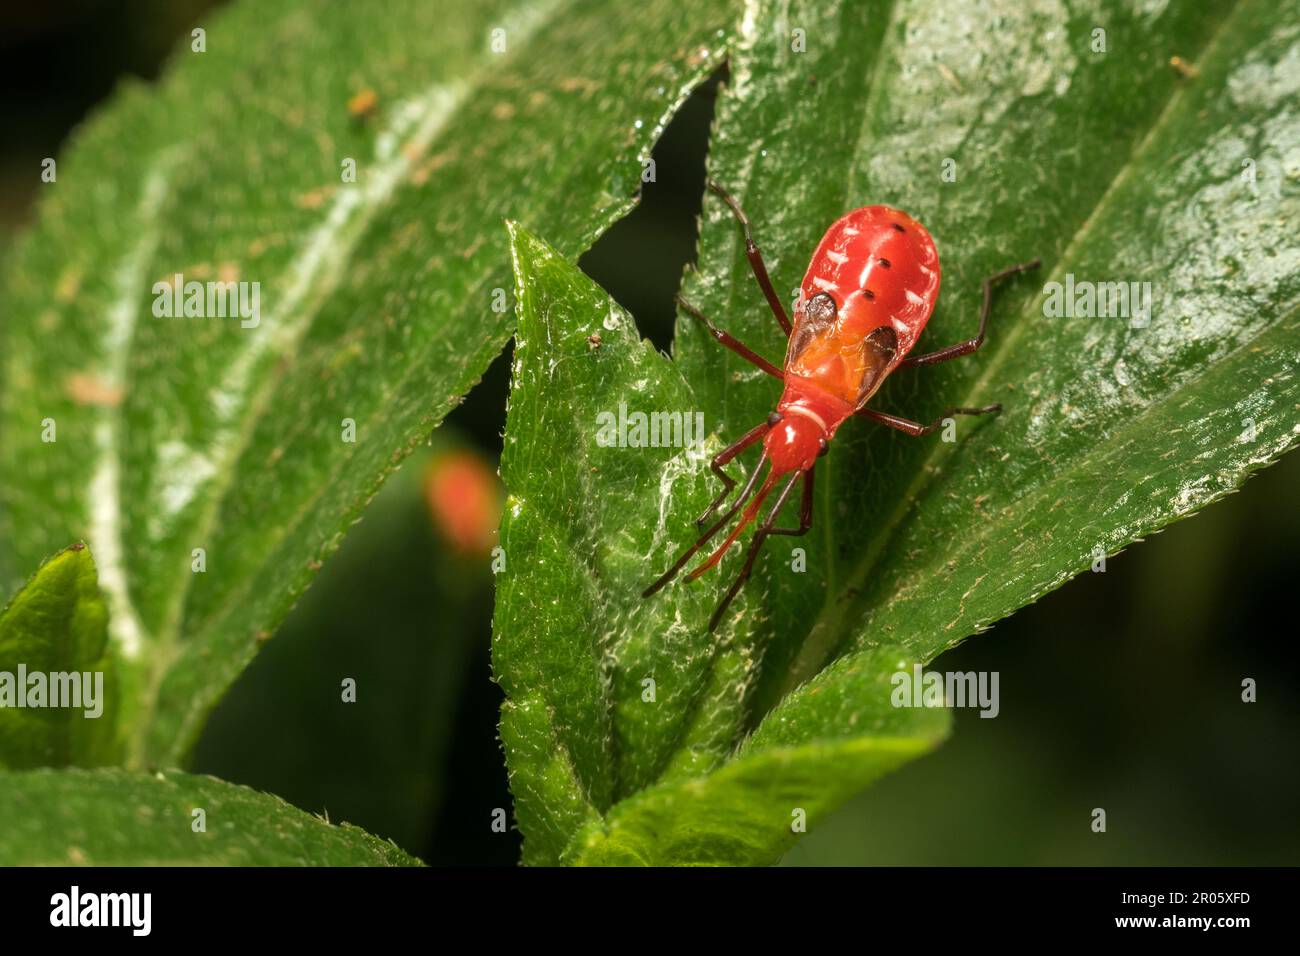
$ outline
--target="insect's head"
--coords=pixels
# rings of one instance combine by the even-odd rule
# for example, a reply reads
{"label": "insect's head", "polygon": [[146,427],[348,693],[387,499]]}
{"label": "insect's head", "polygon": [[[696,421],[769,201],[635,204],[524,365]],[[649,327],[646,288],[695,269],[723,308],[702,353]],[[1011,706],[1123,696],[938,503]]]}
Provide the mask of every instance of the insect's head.
{"label": "insect's head", "polygon": [[764,439],[764,449],[772,464],[772,472],[777,475],[790,472],[808,470],[828,447],[828,436],[825,424],[798,407],[786,408],[784,413],[774,412],[769,419],[770,428]]}

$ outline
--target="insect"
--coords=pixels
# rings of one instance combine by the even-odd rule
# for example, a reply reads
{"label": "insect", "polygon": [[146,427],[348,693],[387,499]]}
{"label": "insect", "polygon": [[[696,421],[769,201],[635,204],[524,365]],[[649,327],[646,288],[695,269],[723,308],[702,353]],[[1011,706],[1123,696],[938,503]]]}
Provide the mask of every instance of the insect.
{"label": "insect", "polygon": [[[737,483],[723,468],[760,440],[763,453],[742,489],[719,519],[669,569],[642,593],[648,598],[664,586],[741,511],[740,520],[710,556],[686,575],[691,582],[718,564],[746,527],[755,521],[766,499],[776,489],[775,504],[759,522],[740,570],[709,621],[712,633],[751,572],[764,539],[773,535],[804,536],[812,525],[815,467],[844,421],[857,414],[912,436],[928,435],[952,415],[979,415],[1000,411],[1000,405],[949,408],[927,425],[865,407],[888,376],[900,366],[932,365],[976,352],[984,340],[996,282],[1040,266],[1040,260],[1015,265],[985,279],[977,336],[933,352],[908,357],[934,309],[941,281],[937,250],[927,230],[904,212],[878,204],[849,212],[829,227],[812,257],[795,304],[793,325],[775,291],[741,205],[711,179],[706,185],[728,205],[743,231],[749,266],[788,342],[783,368],[778,368],[713,323],[679,296],[677,303],[719,343],[785,384],[775,412],[711,459],[711,468],[724,487],[695,523],[702,528],[729,498]],[[776,518],[798,481],[802,480],[800,520],[798,528],[775,528]],[[771,464],[761,486],[758,479],[765,463]]]}

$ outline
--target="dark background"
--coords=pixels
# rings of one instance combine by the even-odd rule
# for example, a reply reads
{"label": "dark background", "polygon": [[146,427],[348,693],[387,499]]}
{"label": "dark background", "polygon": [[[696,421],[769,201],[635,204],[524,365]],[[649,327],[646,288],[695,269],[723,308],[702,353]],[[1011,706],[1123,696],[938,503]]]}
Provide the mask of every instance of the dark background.
{"label": "dark background", "polygon": [[[1294,735],[1300,722],[1294,603],[1300,536],[1300,454],[1253,477],[1240,493],[1109,560],[1105,574],[1086,574],[941,659],[940,669],[1000,671],[1003,713],[994,721],[960,710],[951,741],[887,778],[809,834],[786,858],[791,864],[1295,864],[1300,861],[1300,769]],[[500,693],[488,678],[492,579],[485,561],[460,559],[433,527],[420,491],[432,462],[450,447],[473,450],[494,467],[501,447],[508,364],[504,356],[432,440],[390,483],[277,635],[218,709],[198,749],[194,769],[277,793],[304,808],[366,827],[434,864],[515,864],[519,834],[491,832],[492,809],[511,806],[495,726]],[[5,7],[0,22],[0,254],[33,213],[42,157],[57,156],[70,130],[108,96],[123,75],[154,79],[172,46],[216,4],[202,0],[88,1]],[[583,258],[581,265],[635,315],[644,334],[666,350],[671,343],[672,295],[692,254],[717,78],[688,103],[656,149],[658,181],[646,187],[643,203]],[[339,703],[339,675],[358,679],[358,703]],[[1258,681],[1259,703],[1242,704],[1239,685],[1246,676]],[[1107,809],[1108,833],[1090,832],[1092,808]]]}

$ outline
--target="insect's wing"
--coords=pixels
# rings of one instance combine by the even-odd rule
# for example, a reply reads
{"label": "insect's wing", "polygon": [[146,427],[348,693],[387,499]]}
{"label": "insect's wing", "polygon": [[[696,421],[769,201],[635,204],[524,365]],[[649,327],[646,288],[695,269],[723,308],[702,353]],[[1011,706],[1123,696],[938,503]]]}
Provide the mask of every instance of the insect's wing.
{"label": "insect's wing", "polygon": [[864,335],[845,328],[835,320],[834,313],[820,314],[816,308],[796,309],[795,321],[787,351],[786,366],[789,373],[814,381],[822,388],[855,409],[861,408],[874,393],[894,366],[900,345],[897,333],[890,325],[883,325]]}
{"label": "insect's wing", "polygon": [[815,305],[811,308],[800,302],[795,311],[794,325],[788,344],[785,362],[786,366],[792,368],[797,367],[811,344],[827,335],[835,326],[835,315],[833,311],[828,312],[817,309]]}
{"label": "insect's wing", "polygon": [[899,349],[899,342],[897,334],[891,325],[883,325],[875,329],[862,340],[862,352],[861,359],[862,377],[859,384],[855,410],[861,409],[877,390],[892,369]]}

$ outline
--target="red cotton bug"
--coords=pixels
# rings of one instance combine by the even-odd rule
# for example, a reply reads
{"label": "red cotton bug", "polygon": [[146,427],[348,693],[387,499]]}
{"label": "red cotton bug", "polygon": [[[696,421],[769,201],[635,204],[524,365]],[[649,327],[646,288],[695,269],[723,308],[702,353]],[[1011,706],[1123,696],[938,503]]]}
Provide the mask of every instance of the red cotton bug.
{"label": "red cotton bug", "polygon": [[[936,364],[975,352],[984,341],[995,282],[1041,265],[1038,260],[1010,267],[986,279],[977,336],[936,351],[907,358],[932,313],[941,282],[938,254],[928,230],[905,213],[887,206],[867,206],[844,215],[827,230],[812,258],[796,303],[793,327],[773,287],[747,219],[739,204],[711,179],[706,185],[730,207],[744,232],[748,260],[758,284],[789,341],[782,370],[718,328],[679,295],[678,304],[724,346],[785,384],[775,412],[713,458],[710,467],[725,487],[695,523],[702,527],[722,505],[738,483],[722,469],[761,438],[763,452],[749,479],[725,513],[668,570],[642,593],[647,598],[661,589],[744,507],[740,520],[716,550],[687,576],[693,581],[717,564],[757,515],[768,496],[780,484],[774,505],[757,527],[740,572],[709,621],[711,633],[750,574],[762,542],[770,535],[802,536],[811,528],[815,464],[846,419],[857,414],[915,437],[929,434],[951,415],[976,415],[1000,411],[998,404],[977,408],[948,408],[927,425],[864,407],[886,378],[898,367]],[[775,519],[802,476],[801,520],[798,528],[774,528]],[[757,481],[765,463],[771,467],[761,487]]]}

